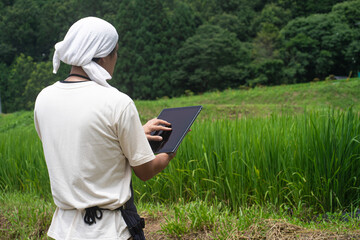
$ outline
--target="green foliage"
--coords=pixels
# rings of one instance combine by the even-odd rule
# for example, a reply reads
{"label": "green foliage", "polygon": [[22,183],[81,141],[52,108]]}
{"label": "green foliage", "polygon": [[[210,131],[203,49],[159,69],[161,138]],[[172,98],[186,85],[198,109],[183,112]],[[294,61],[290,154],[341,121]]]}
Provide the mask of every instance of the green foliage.
{"label": "green foliage", "polygon": [[[171,107],[179,107],[193,105],[203,105],[204,108],[198,118],[201,119],[235,119],[239,117],[265,117],[271,114],[299,114],[303,113],[304,109],[311,110],[321,110],[329,108],[345,110],[351,106],[356,111],[360,111],[360,78],[331,81],[326,81],[305,83],[266,87],[267,86],[259,86],[254,88],[244,87],[242,90],[230,89],[220,92],[220,91],[209,92],[199,95],[195,95],[191,97],[185,96],[168,99],[160,99],[156,101],[136,101],[136,105],[141,115],[141,120],[145,123],[149,119],[156,117],[159,112],[164,108]],[[186,91],[185,94],[192,95],[192,91]]]}
{"label": "green foliage", "polygon": [[41,14],[39,10],[39,4],[37,1],[23,0],[17,0],[12,6],[8,6],[1,17],[0,26],[0,30],[2,33],[0,39],[1,44],[0,47],[0,61],[8,64],[11,63],[14,57],[14,52],[20,53],[24,53],[29,56],[33,53],[38,52],[37,49],[33,52],[34,48],[38,48],[40,46],[33,43],[36,38],[36,34],[40,30],[36,28],[39,26],[39,19],[37,16]]}
{"label": "green foliage", "polygon": [[358,29],[360,26],[359,21],[360,23],[360,1],[358,0],[354,0],[350,1],[344,1],[343,3],[339,3],[333,6],[332,10],[331,12],[342,21],[348,24],[350,28]]}
{"label": "green foliage", "polygon": [[249,54],[244,45],[237,39],[235,34],[223,29],[218,26],[210,25],[204,25],[199,27],[196,34],[188,39],[181,48],[177,51],[177,62],[178,70],[174,72],[173,76],[176,86],[183,91],[187,89],[197,93],[213,89],[224,89],[227,87],[234,87],[244,83],[247,75],[246,69],[244,65],[249,58]]}
{"label": "green foliage", "polygon": [[5,84],[1,86],[2,107],[4,112],[13,112],[19,109],[28,110],[33,109],[34,104],[36,97],[41,90],[45,87],[64,77],[64,71],[68,71],[70,68],[64,67],[59,72],[57,76],[52,73],[52,62],[43,62],[35,63],[31,57],[21,54],[14,62],[11,66],[10,72],[6,74],[6,70],[0,77],[0,81],[3,81]]}
{"label": "green foliage", "polygon": [[220,15],[215,15],[209,22],[210,24],[219,26],[220,27],[229,31],[230,32],[235,33],[238,39],[244,41],[250,39],[248,25],[247,27],[246,22],[242,22],[237,16],[229,14],[224,13]]}
{"label": "green foliage", "polygon": [[167,223],[162,227],[162,231],[170,235],[180,238],[186,233],[195,232],[201,230],[213,230],[216,224],[220,224],[218,220],[222,218],[218,217],[220,213],[219,209],[213,207],[205,202],[200,200],[200,201],[193,202],[183,205],[178,206],[174,206],[174,218],[170,219],[166,219]]}
{"label": "green foliage", "polygon": [[306,18],[298,18],[292,21],[280,31],[283,43],[285,47],[282,52],[282,60],[287,63],[286,72],[289,78],[299,82],[304,82],[317,77],[323,78],[329,74],[342,75],[347,74],[349,62],[344,61],[346,51],[343,46],[347,46],[351,43],[353,35],[351,29],[345,24],[341,22],[332,15],[320,14],[322,15],[312,15]]}
{"label": "green foliage", "polygon": [[353,38],[351,43],[344,49],[346,51],[345,56],[346,61],[351,63],[351,70],[356,72],[360,70],[360,34],[359,30],[360,26],[360,1],[348,1],[334,5],[331,13],[338,18],[343,22],[348,25],[351,30],[353,34]]}
{"label": "green foliage", "polygon": [[30,112],[16,114],[11,118],[9,120],[1,118],[2,126],[0,129],[0,152],[2,168],[0,170],[0,191],[17,190],[36,194],[49,200],[51,196],[48,173],[47,175],[46,165],[42,151],[42,147],[41,142],[35,130],[33,123],[33,113]]}
{"label": "green foliage", "polygon": [[253,42],[252,57],[253,60],[250,66],[252,71],[252,77],[247,80],[247,82],[251,87],[257,84],[268,85],[273,85],[287,82],[284,78],[284,74],[283,70],[284,66],[284,62],[280,58],[278,47],[279,43],[279,31],[277,27],[272,23],[267,23],[263,22],[261,25],[261,30],[258,32],[256,37]]}
{"label": "green foliage", "polygon": [[[141,203],[137,204],[138,210],[141,216],[146,216],[145,234],[148,239],[173,239],[176,235],[185,239],[245,239],[260,239],[272,236],[287,238],[291,237],[297,239],[318,238],[355,239],[359,238],[358,227],[360,219],[347,217],[344,222],[344,214],[340,212],[330,213],[319,217],[313,221],[303,221],[296,215],[292,215],[284,208],[277,209],[272,206],[261,206],[243,207],[236,211],[232,211],[227,207],[221,204],[209,204],[200,200],[186,203],[182,201],[172,205]],[[45,235],[55,208],[53,203],[40,198],[32,194],[14,192],[16,193],[0,193],[0,217],[1,221],[0,238],[5,240],[10,239],[51,239]],[[213,228],[191,229],[182,226],[190,226],[196,218],[187,216],[188,212],[193,216],[200,212],[204,214],[195,222],[202,224],[209,218],[215,217]],[[155,231],[159,221],[161,225],[161,230]],[[209,216],[205,215],[205,210],[209,211]],[[166,218],[166,222],[161,221]]]}
{"label": "green foliage", "polygon": [[291,19],[291,15],[290,11],[279,6],[273,3],[269,3],[271,4],[266,4],[259,15],[254,19],[253,23],[254,27],[252,28],[256,29],[256,32],[260,31],[263,26],[263,24],[271,24],[277,28],[280,29],[286,25],[290,20]]}
{"label": "green foliage", "polygon": [[257,61],[268,60],[279,57],[279,54],[277,49],[276,48],[276,44],[277,46],[279,32],[278,28],[271,23],[263,23],[262,26],[261,30],[258,32],[256,37],[253,42],[253,52],[252,56],[256,62]]}
{"label": "green foliage", "polygon": [[174,67],[175,55],[176,50],[188,36],[193,34],[195,27],[193,20],[194,17],[190,9],[183,4],[174,4],[171,14],[167,14],[161,1],[157,0],[149,1],[137,1],[126,1],[122,2],[119,13],[116,18],[118,31],[120,35],[120,41],[119,57],[113,85],[124,91],[134,98],[151,99],[168,95],[173,95],[173,89],[171,83],[170,74]]}
{"label": "green foliage", "polygon": [[[136,198],[142,201],[156,201],[177,202],[179,198],[189,201],[196,199],[224,204],[234,209],[253,204],[265,204],[269,203],[289,209],[294,212],[333,211],[358,205],[358,169],[360,124],[358,112],[359,106],[359,79],[353,79],[348,81],[312,83],[240,90],[229,90],[222,92],[207,93],[201,96],[184,97],[175,99],[151,101],[137,101],[136,104],[145,121],[152,117],[164,107],[179,107],[188,105],[203,104],[205,108],[180,147],[176,157],[165,171],[147,183],[134,179]],[[34,129],[32,111],[0,115],[0,189],[8,191],[16,190],[38,194],[46,198],[51,198],[49,181],[40,141]],[[356,110],[337,111],[327,110],[325,103],[345,109],[353,103]],[[304,112],[305,105],[308,110]]]}
{"label": "green foliage", "polygon": [[282,60],[278,59],[266,59],[258,63],[254,62],[253,67],[253,71],[258,73],[258,76],[253,79],[254,80],[249,80],[248,83],[251,86],[256,86],[257,84],[264,85],[276,85],[286,82],[283,80],[283,71],[284,63]]}
{"label": "green foliage", "polygon": [[207,1],[201,0],[183,0],[190,6],[191,6],[200,20],[201,22],[205,22],[209,20],[211,17],[212,16],[218,14],[220,11],[221,13],[220,7],[217,0],[205,0]]}
{"label": "green foliage", "polygon": [[4,104],[5,96],[4,98],[6,89],[9,71],[9,70],[6,65],[7,64],[1,63],[0,64],[0,113],[2,113],[4,111],[2,107]]}
{"label": "green foliage", "polygon": [[[31,55],[37,62],[42,61],[51,61],[53,56],[54,46],[56,43],[62,40],[70,26],[76,21],[78,20],[81,15],[81,9],[85,7],[75,7],[73,3],[75,1],[65,0],[67,1],[55,0],[48,0],[43,2],[40,6],[40,10],[41,14],[37,17],[39,18],[38,27],[39,31],[37,35],[36,39],[34,39],[41,49],[32,49]],[[86,5],[86,8],[90,8],[90,5]]]}
{"label": "green foliage", "polygon": [[254,119],[244,119],[233,121],[206,121],[195,125],[192,129],[195,134],[190,133],[182,144],[174,161],[161,175],[143,184],[134,181],[134,186],[141,194],[143,199],[154,199],[174,201],[179,198],[191,200],[198,198],[210,201],[222,201],[236,210],[239,206],[270,203],[279,206],[285,204],[294,210],[309,208],[313,211],[333,211],[357,205],[360,192],[359,186],[357,160],[360,155],[359,138],[360,128],[358,115],[350,110],[344,113],[338,113],[330,111],[306,113],[298,116],[272,116],[268,118]]}
{"label": "green foliage", "polygon": [[[31,108],[36,94],[45,83],[50,83],[65,76],[64,71],[70,68],[60,67],[60,74],[51,80],[45,70],[49,68],[55,43],[61,40],[70,26],[80,18],[88,16],[97,16],[109,21],[115,26],[119,34],[119,58],[111,84],[135,99],[153,99],[178,96],[189,90],[196,93],[236,87],[304,82],[310,81],[315,78],[323,79],[330,74],[343,76],[357,73],[360,68],[359,0],[346,1],[340,0],[303,0],[248,1],[194,0],[172,0],[168,1],[152,0],[126,0],[122,1],[106,0],[102,1],[66,0],[33,1],[27,0],[9,0],[0,2],[0,80],[1,84],[0,89],[4,113]],[[25,72],[18,72],[21,66],[16,64],[24,55],[32,60],[25,60]],[[8,89],[16,82],[19,86],[20,94]],[[49,79],[35,84],[34,77]],[[32,71],[27,70],[31,64],[35,65]]]}
{"label": "green foliage", "polygon": [[[179,198],[187,201],[197,199],[201,199],[207,202],[221,202],[233,209],[254,204],[264,205],[269,203],[279,207],[284,206],[299,213],[305,209],[311,212],[324,212],[348,209],[359,204],[359,174],[360,138],[360,122],[359,115],[351,110],[343,112],[327,110],[325,111],[311,111],[295,116],[285,114],[281,116],[272,115],[265,118],[245,118],[234,120],[208,120],[197,122],[182,144],[176,157],[163,172],[145,183],[135,178],[134,185],[136,196],[144,201],[161,201],[176,202]],[[1,157],[0,184],[1,189],[10,191],[17,190],[38,194],[44,197],[50,197],[49,181],[40,141],[33,127],[28,124],[33,118],[26,118],[13,117],[19,122],[15,125],[9,121],[6,128],[0,134],[0,153]],[[197,229],[205,224],[207,228],[211,228],[213,221],[210,215],[202,215],[202,208],[198,206],[198,211],[187,215],[193,223],[193,228]],[[30,112],[19,116],[32,116]]]}
{"label": "green foliage", "polygon": [[1,221],[0,236],[1,239],[47,239],[46,234],[47,230],[50,225],[55,207],[52,202],[46,201],[35,194],[24,194],[20,192],[8,193],[0,192],[0,217]]}
{"label": "green foliage", "polygon": [[26,100],[26,102],[24,108],[27,110],[31,110],[34,108],[34,104],[37,96],[40,91],[45,87],[55,82],[56,80],[52,72],[52,62],[39,62],[41,63],[37,63],[32,72],[29,76],[23,95],[24,100]]}
{"label": "green foliage", "polygon": [[21,53],[32,57],[36,61],[51,60],[50,52],[57,41],[60,41],[60,36],[63,37],[70,26],[81,17],[90,16],[108,16],[115,11],[114,5],[109,4],[110,1],[94,1],[70,0],[63,1],[57,0],[42,1],[22,0],[16,0],[7,5],[0,17],[0,30],[2,33],[0,36],[0,61],[9,64]]}
{"label": "green foliage", "polygon": [[306,16],[317,13],[325,13],[330,11],[333,5],[340,2],[344,2],[344,0],[304,0],[300,1],[294,0],[277,0],[276,2],[282,7],[285,9],[290,9],[293,16],[293,17]]}
{"label": "green foliage", "polygon": [[26,112],[20,111],[22,112],[17,112],[10,114],[6,114],[0,115],[0,119],[1,123],[0,128],[0,133],[5,133],[14,129],[18,129],[21,131],[31,129],[34,127],[33,124],[33,112]]}
{"label": "green foliage", "polygon": [[21,54],[14,62],[11,66],[6,86],[4,90],[4,95],[2,96],[3,102],[3,106],[4,112],[11,112],[15,111],[19,109],[25,109],[25,103],[23,98],[23,94],[25,90],[26,84],[29,78],[35,67],[35,64],[32,58],[23,54]]}

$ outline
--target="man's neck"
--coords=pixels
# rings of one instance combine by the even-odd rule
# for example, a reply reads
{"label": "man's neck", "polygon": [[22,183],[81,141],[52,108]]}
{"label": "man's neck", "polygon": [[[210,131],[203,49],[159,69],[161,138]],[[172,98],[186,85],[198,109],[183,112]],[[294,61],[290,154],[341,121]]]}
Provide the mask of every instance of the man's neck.
{"label": "man's neck", "polygon": [[[76,66],[72,66],[70,73],[70,75],[74,74],[75,75],[79,75],[81,76],[89,78],[88,77],[88,76],[84,70],[80,67]],[[73,81],[75,82],[80,81],[84,81],[84,78],[77,76],[70,76],[65,80],[68,81]]]}

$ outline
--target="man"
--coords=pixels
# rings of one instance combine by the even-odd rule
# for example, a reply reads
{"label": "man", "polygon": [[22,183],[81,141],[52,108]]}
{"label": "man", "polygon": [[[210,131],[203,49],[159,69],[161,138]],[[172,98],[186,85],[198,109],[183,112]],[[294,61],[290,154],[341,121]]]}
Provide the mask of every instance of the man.
{"label": "man", "polygon": [[[93,17],[88,17],[79,20],[71,26],[63,41],[56,44],[53,61],[54,73],[58,70],[61,61],[72,66],[69,77],[42,90],[38,96],[35,104],[34,115],[35,126],[42,143],[50,179],[52,194],[57,208],[47,235],[53,239],[129,239],[131,235],[135,239],[144,239],[142,230],[138,222],[134,228],[125,226],[128,222],[126,210],[134,208],[133,203],[131,182],[132,168],[136,176],[145,181],[150,179],[165,168],[174,155],[163,153],[155,156],[150,147],[146,136],[151,139],[150,132],[156,130],[172,130],[162,125],[171,125],[165,121],[157,119],[152,120],[142,127],[134,102],[125,94],[110,86],[107,82],[112,76],[117,59],[118,35],[115,28],[109,23],[101,19]],[[137,220],[139,216],[132,216],[129,221]]]}

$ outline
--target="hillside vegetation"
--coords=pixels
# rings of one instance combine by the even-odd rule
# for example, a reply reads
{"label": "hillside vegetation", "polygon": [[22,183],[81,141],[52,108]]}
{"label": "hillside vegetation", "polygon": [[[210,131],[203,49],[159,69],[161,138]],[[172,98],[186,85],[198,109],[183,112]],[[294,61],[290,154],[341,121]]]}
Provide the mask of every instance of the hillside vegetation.
{"label": "hillside vegetation", "polygon": [[[352,78],[354,79],[315,82],[267,87],[263,86],[259,87],[240,90],[229,89],[224,91],[208,92],[196,95],[190,92],[188,96],[183,96],[175,98],[165,98],[154,100],[139,100],[135,101],[140,116],[143,123],[148,120],[157,116],[163,108],[202,105],[204,108],[199,116],[199,120],[208,118],[215,119],[246,117],[250,117],[267,116],[271,114],[284,113],[295,114],[302,113],[307,109],[319,110],[329,108],[341,109],[344,110],[351,107],[356,111],[360,111],[360,78]],[[0,115],[0,132],[4,131],[8,128],[13,128],[19,125],[24,126],[29,124],[32,125],[32,113],[26,112],[21,113],[7,114]]]}
{"label": "hillside vegetation", "polygon": [[[234,1],[212,0],[126,0],[122,1],[110,0],[97,1],[93,0],[54,0],[50,1],[36,0],[9,0],[0,2],[0,53],[0,93],[2,104],[2,111],[6,113],[32,109],[37,93],[46,86],[56,81],[66,78],[69,73],[69,66],[62,64],[56,76],[52,72],[52,61],[55,44],[63,39],[69,27],[82,17],[93,16],[102,18],[113,24],[119,35],[119,43],[118,58],[111,84],[134,99],[149,100],[165,97],[178,97],[192,92],[198,94],[210,91],[222,91],[228,89],[251,88],[260,85],[272,86],[284,84],[302,83],[317,80],[331,79],[335,76],[356,76],[360,70],[360,0],[265,0],[240,0]],[[264,110],[260,107],[257,112]]]}
{"label": "hillside vegetation", "polygon": [[317,110],[329,108],[340,109],[344,110],[351,107],[356,111],[360,111],[360,78],[349,79],[304,83],[300,84],[286,85],[268,87],[264,86],[240,90],[229,89],[224,91],[208,92],[203,94],[167,99],[159,99],[155,101],[135,101],[143,121],[156,116],[160,112],[162,108],[171,107],[178,107],[196,105],[202,105],[205,107],[199,117],[216,119],[223,118],[229,118],[267,116],[271,114],[284,113],[294,114],[303,113],[305,109],[312,110]]}

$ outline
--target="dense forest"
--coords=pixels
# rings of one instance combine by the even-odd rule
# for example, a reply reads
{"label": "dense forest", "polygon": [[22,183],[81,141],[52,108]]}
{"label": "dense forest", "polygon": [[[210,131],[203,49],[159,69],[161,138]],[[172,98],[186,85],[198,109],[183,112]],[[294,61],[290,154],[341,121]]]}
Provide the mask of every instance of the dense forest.
{"label": "dense forest", "polygon": [[60,0],[0,0],[0,95],[3,113],[32,109],[37,95],[42,88],[67,76],[70,68],[63,63],[57,75],[52,74],[52,56],[55,43],[62,40],[67,30],[74,22],[83,17],[90,16],[101,17],[114,25],[119,33],[119,45],[118,60],[113,78],[109,83],[135,99],[152,99],[234,88],[252,87],[258,85],[272,85],[298,83],[324,79],[333,75],[347,76],[358,72],[360,59],[360,0],[351,1],[331,0],[144,0]]}

